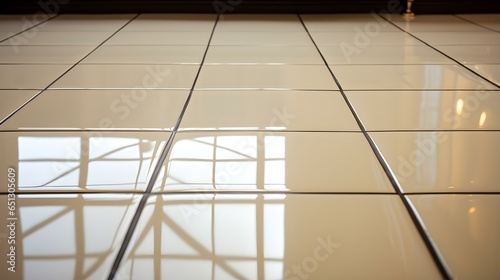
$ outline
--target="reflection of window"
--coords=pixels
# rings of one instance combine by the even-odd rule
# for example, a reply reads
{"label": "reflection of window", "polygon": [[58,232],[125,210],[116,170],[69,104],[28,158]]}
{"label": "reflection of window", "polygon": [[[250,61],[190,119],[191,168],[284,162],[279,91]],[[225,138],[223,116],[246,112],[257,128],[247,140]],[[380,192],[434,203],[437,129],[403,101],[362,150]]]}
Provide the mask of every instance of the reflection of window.
{"label": "reflection of window", "polygon": [[265,188],[271,190],[286,190],[285,181],[285,136],[266,136],[264,141],[265,145]]}
{"label": "reflection of window", "polygon": [[78,187],[79,175],[79,159],[81,143],[79,137],[18,137],[19,175],[19,188],[46,186],[55,186]]}
{"label": "reflection of window", "polygon": [[151,268],[149,278],[188,279],[283,279],[284,266],[284,228],[285,210],[283,202],[285,196],[272,194],[262,195],[225,195],[203,194],[205,195],[181,196],[164,195],[150,198],[150,203],[145,210],[142,222],[138,236],[130,246],[129,256],[122,267],[127,275],[134,275],[134,267],[141,267],[141,275],[145,276],[143,267]]}
{"label": "reflection of window", "polygon": [[18,140],[19,168],[19,189],[38,189],[77,190],[82,188],[96,190],[129,190],[144,189],[147,183],[152,157],[159,151],[158,146],[163,144],[155,141],[126,137],[77,137],[73,136],[47,137],[32,137],[20,136]]}
{"label": "reflection of window", "polygon": [[[131,190],[135,189],[137,183],[147,184],[147,177],[149,168],[148,164],[154,151],[152,142],[145,140],[130,138],[106,137],[107,138],[95,137],[89,138],[89,163],[87,181],[87,189],[98,189],[105,185],[110,189]],[[110,176],[111,170],[119,171],[116,176]],[[141,168],[142,165],[147,168]]]}
{"label": "reflection of window", "polygon": [[166,179],[167,190],[193,188],[248,190],[256,189],[285,190],[285,137],[268,135],[221,135],[219,136],[198,137],[191,139],[178,140],[173,147],[168,160],[168,175]]}
{"label": "reflection of window", "polygon": [[23,250],[18,252],[18,262],[23,264],[20,268],[25,279],[100,279],[106,274],[115,256],[136,207],[131,202],[134,196],[127,194],[106,195],[104,199],[98,195],[92,194],[77,195],[67,194],[48,195],[18,195],[20,231],[15,245]]}

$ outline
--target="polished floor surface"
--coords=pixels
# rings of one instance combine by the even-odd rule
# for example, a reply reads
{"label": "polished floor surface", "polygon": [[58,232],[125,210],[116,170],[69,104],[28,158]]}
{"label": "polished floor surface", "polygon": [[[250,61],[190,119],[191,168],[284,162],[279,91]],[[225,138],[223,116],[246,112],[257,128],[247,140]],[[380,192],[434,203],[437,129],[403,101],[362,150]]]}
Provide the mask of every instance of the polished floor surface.
{"label": "polished floor surface", "polygon": [[295,279],[500,279],[500,15],[418,15],[412,21],[391,14],[293,15],[188,15],[178,14],[68,15],[49,16],[43,14],[0,16],[0,221],[0,279]]}

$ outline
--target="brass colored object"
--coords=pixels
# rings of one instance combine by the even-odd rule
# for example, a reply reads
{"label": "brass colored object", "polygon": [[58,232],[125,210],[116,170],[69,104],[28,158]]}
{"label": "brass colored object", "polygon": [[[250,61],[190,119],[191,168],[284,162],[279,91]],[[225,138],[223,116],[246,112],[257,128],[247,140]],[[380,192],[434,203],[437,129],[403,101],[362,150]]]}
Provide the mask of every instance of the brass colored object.
{"label": "brass colored object", "polygon": [[407,8],[405,13],[403,14],[404,18],[408,19],[412,19],[416,16],[415,15],[411,10],[412,5],[414,1],[415,0],[407,0]]}

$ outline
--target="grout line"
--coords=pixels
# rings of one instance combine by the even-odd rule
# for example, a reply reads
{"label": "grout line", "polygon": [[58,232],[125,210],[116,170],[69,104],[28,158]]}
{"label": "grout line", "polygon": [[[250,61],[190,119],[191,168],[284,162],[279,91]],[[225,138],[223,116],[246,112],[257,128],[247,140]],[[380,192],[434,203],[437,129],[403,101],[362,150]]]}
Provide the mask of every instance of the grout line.
{"label": "grout line", "polygon": [[[171,130],[149,129],[18,129],[20,130],[12,129],[7,130],[0,130],[0,133],[39,133],[52,132],[75,133],[95,132],[110,133],[120,132],[124,133],[131,132],[142,133],[140,132],[149,133],[171,133],[175,131]],[[251,133],[270,132],[279,133],[296,132],[319,133],[360,133],[360,130],[298,130],[258,129],[243,129],[239,130],[235,129],[182,129],[174,132],[179,133],[189,132],[192,133],[201,133],[206,132],[215,133]]]}
{"label": "grout line", "polygon": [[428,250],[443,279],[451,279],[453,278],[444,260],[425,227],[425,226],[418,214],[414,209],[412,204],[406,198],[401,186],[397,180],[395,175],[379,149],[366,130],[362,122],[356,112],[352,104],[351,104],[340,83],[334,74],[306,26],[300,15],[297,14],[298,17],[313,43],[316,47],[331,75],[338,87],[347,105],[378,160],[384,170],[394,189],[401,200]]}
{"label": "grout line", "polygon": [[[185,195],[208,194],[220,195],[223,194],[245,194],[266,195],[270,194],[289,195],[399,195],[395,192],[369,192],[362,191],[358,192],[346,191],[332,191],[328,192],[324,191],[320,191],[316,192],[312,191],[285,191],[255,190],[244,190],[240,191],[228,190],[197,190],[175,191],[161,191],[146,193],[142,191],[107,191],[27,191],[15,192],[16,195],[70,195],[79,194],[84,195],[88,194],[111,195],[117,194],[124,195],[142,195],[146,196],[153,195]],[[440,195],[468,195],[500,195],[500,191],[475,191],[453,192],[438,191],[434,192],[404,192],[404,196],[412,196],[429,195],[433,196]],[[10,192],[0,191],[0,196],[9,194]]]}
{"label": "grout line", "polygon": [[484,80],[498,88],[500,88],[500,85],[499,85],[480,74],[474,71],[456,59],[452,57],[440,50],[421,39],[409,32],[400,27],[384,17],[379,14],[378,15],[378,16],[403,32],[416,39],[424,44],[429,47],[450,59],[470,72],[478,76]]}
{"label": "grout line", "polygon": [[[39,92],[29,99],[23,104],[7,116],[0,122],[0,126],[13,116],[16,113],[23,108],[30,102],[36,98],[40,95],[70,71],[75,67],[82,61],[92,54],[94,52],[100,47],[106,43],[107,41],[121,30],[136,18],[137,18],[139,14],[136,15],[136,16],[131,19],[120,28],[116,31],[114,32],[106,39],[98,45],[91,51],[86,55],[75,63],[68,69],[65,71],[58,77],[53,81],[50,83]],[[62,64],[60,65],[64,65],[66,64]]]}
{"label": "grout line", "polygon": [[178,130],[183,117],[187,109],[187,107],[190,101],[192,96],[198,79],[205,61],[214,33],[219,20],[220,15],[218,15],[215,23],[213,28],[206,48],[199,67],[188,96],[183,108],[180,114],[177,122],[174,128],[174,132]]}
{"label": "grout line", "polygon": [[[364,131],[358,130],[311,130],[289,129],[280,130],[276,129],[196,129],[184,128],[174,132],[177,134],[180,133],[216,133],[220,134],[237,133],[261,133],[263,132],[289,134],[288,133],[352,133],[358,134]],[[17,133],[21,134],[26,133],[58,133],[75,134],[91,132],[112,133],[143,133],[147,134],[156,133],[173,133],[173,130],[149,129],[17,129],[9,129],[5,130],[0,130],[0,134],[5,133]],[[368,129],[364,132],[370,133],[431,133],[436,132],[455,133],[459,132],[464,133],[477,133],[500,132],[500,129],[455,129],[451,130],[443,129],[377,129],[372,130]]]}
{"label": "grout line", "polygon": [[35,133],[39,134],[46,133],[53,133],[76,134],[84,134],[90,132],[96,132],[106,134],[106,133],[110,134],[129,133],[142,133],[146,134],[159,133],[172,133],[171,130],[147,129],[22,129],[18,130],[12,129],[7,130],[0,130],[0,134],[3,133],[16,133],[20,134]]}
{"label": "grout line", "polygon": [[500,31],[498,31],[489,27],[485,26],[481,24],[468,19],[464,18],[459,15],[455,14],[452,14],[452,16],[454,16],[464,21],[468,22],[477,26],[479,26],[488,30],[491,31],[498,33],[500,33]]}
{"label": "grout line", "polygon": [[211,194],[218,195],[222,194],[239,195],[237,194],[247,195],[251,194],[258,195],[274,194],[285,195],[344,195],[398,195],[393,192],[343,192],[339,191],[333,192],[326,192],[322,191],[318,192],[306,191],[268,191],[264,190],[258,191],[254,190],[244,191],[233,191],[227,190],[215,191],[199,191],[162,191],[150,193],[156,195],[166,195],[164,194],[173,195],[183,195],[206,194]]}
{"label": "grout line", "polygon": [[423,132],[427,133],[434,132],[443,132],[447,133],[460,132],[471,132],[475,133],[486,132],[499,132],[500,130],[498,129],[413,129],[415,130],[407,129],[387,129],[385,130],[367,130],[367,132],[374,133],[386,133],[390,132],[403,133],[419,133]]}
{"label": "grout line", "polygon": [[[389,89],[362,89],[344,89],[344,92],[385,92],[389,91],[402,92],[423,92],[421,91],[430,92],[440,92],[445,91],[454,92],[481,92],[483,91],[500,92],[500,89],[487,89],[489,88],[481,89],[427,89],[423,88],[417,89],[413,88]],[[228,91],[261,91],[302,92],[323,92],[340,91],[337,89],[305,89],[283,88],[199,88],[194,90],[199,92]],[[108,91],[131,90],[138,89],[145,90],[178,91],[190,91],[190,88],[163,88],[159,87],[157,88],[48,88],[49,91],[73,90],[78,91]],[[40,91],[45,90],[42,88],[2,88],[1,90],[9,90],[13,91],[20,90],[25,90]],[[79,64],[82,65],[89,65],[87,64]]]}
{"label": "grout line", "polygon": [[[18,32],[4,39],[0,40],[0,43],[2,43],[24,32],[32,29],[36,27],[46,23],[51,20],[59,16],[61,14],[57,14],[56,16],[50,17],[46,20],[32,26]],[[49,15],[48,13],[47,15]]]}
{"label": "grout line", "polygon": [[[489,88],[481,89],[452,89],[414,88],[406,88],[396,89],[398,88],[386,89],[382,88],[378,89],[367,89],[361,88],[357,89],[356,88],[352,89],[344,89],[345,92],[360,91],[373,92],[394,91],[398,92],[411,91],[419,92],[426,91],[424,92],[433,91],[437,92],[444,91],[459,92],[466,91],[470,92],[493,91],[500,91],[500,89],[487,89]],[[293,91],[308,91],[315,92],[336,91],[340,91],[337,89],[304,89],[282,88],[199,88],[195,91]]]}
{"label": "grout line", "polygon": [[460,192],[446,192],[443,191],[439,192],[407,192],[404,194],[408,196],[411,195],[500,195],[500,191],[496,191],[488,192],[487,191],[483,192],[479,191],[467,192],[468,191]]}
{"label": "grout line", "polygon": [[178,129],[186,110],[192,95],[207,53],[220,16],[218,15],[216,19],[201,62],[199,68],[192,85],[190,92],[170,137],[162,152],[161,156],[158,160],[152,175],[148,183],[148,185],[139,203],[136,211],[129,225],[129,227],[113,264],[107,280],[112,280],[114,279],[123,258],[134,233],[147,201],[148,197],[151,193],[157,178],[160,173],[169,151],[172,145]]}

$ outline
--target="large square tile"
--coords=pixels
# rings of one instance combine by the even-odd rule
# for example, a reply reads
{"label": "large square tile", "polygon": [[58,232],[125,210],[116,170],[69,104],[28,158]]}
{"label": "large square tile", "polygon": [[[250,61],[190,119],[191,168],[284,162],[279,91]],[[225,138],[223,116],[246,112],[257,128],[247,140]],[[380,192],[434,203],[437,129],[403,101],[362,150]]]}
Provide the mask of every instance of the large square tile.
{"label": "large square tile", "polygon": [[26,45],[51,45],[52,47],[66,45],[70,46],[75,45],[75,46],[82,45],[90,45],[97,46],[113,34],[113,32],[109,31],[94,31],[88,32],[84,31],[76,32],[63,31],[55,32],[50,32],[41,31],[31,36],[27,36],[24,32],[0,44],[5,45],[19,46]]}
{"label": "large square tile", "polygon": [[5,63],[16,64],[74,64],[83,58],[93,50],[95,46],[0,46],[0,63],[7,64]]}
{"label": "large square tile", "polygon": [[500,257],[500,220],[498,216],[500,209],[500,195],[411,195],[410,199],[423,220],[426,227],[439,248],[454,277],[458,279],[496,279],[500,273],[500,268],[497,261]]}
{"label": "large square tile", "polygon": [[213,130],[234,129],[252,130],[275,129],[317,131],[346,131],[358,131],[359,127],[340,93],[336,91],[301,92],[293,91],[194,91],[179,129],[209,129]]}
{"label": "large square tile", "polygon": [[[168,132],[123,132],[85,131],[83,132],[0,132],[2,160],[0,166],[5,172],[0,173],[0,179],[7,183],[9,174],[8,169],[13,167],[16,184],[16,192],[60,192],[140,192],[145,190],[151,177],[160,155],[170,135]],[[4,193],[8,191],[8,184],[2,184],[0,191]]]}
{"label": "large square tile", "polygon": [[189,94],[189,91],[170,91],[136,89],[132,90],[49,90],[44,92],[25,106],[1,126],[0,130],[45,130],[49,129],[64,130],[172,130],[176,124]]}
{"label": "large square tile", "polygon": [[498,64],[466,64],[467,67],[490,81],[494,82],[495,83],[500,86],[500,63]]}
{"label": "large square tile", "polygon": [[[17,195],[15,199],[15,220],[9,220],[8,211],[0,211],[0,218],[6,223],[0,230],[0,235],[4,237],[0,243],[0,249],[4,252],[0,257],[3,267],[2,275],[4,279],[20,280],[25,279],[103,279],[107,277],[138,204],[138,196],[123,194],[94,195],[90,194],[59,194],[55,195]],[[15,272],[7,270],[10,266],[9,262],[11,257],[6,254],[15,254]],[[0,197],[3,206],[7,205],[8,196],[3,193]],[[7,242],[7,236],[13,236],[10,243]]]}
{"label": "large square tile", "polygon": [[[117,274],[143,279],[159,278],[164,279],[386,279],[442,279],[404,208],[398,196],[332,195],[205,195],[193,195],[176,195],[150,196],[119,270]],[[358,267],[364,269],[353,269],[353,263]]]}
{"label": "large square tile", "polygon": [[44,89],[71,67],[71,65],[0,65],[0,89]]}
{"label": "large square tile", "polygon": [[454,46],[438,46],[437,48],[451,57],[462,63],[467,64],[472,64],[477,63],[481,64],[500,63],[500,45],[476,45]]}
{"label": "large square tile", "polygon": [[334,65],[330,66],[334,74],[338,79],[344,90],[405,90],[409,89],[430,90],[441,90],[441,89],[454,90],[498,89],[497,87],[464,68],[458,65],[414,65],[408,64],[406,65]]}
{"label": "large square tile", "polygon": [[36,95],[40,91],[34,90],[0,90],[0,124],[11,114],[31,98]]}
{"label": "large square tile", "polygon": [[405,192],[416,193],[467,192],[500,192],[500,174],[497,168],[500,164],[500,131],[493,132],[377,132],[370,133],[376,144],[380,149],[383,156],[389,164]]}
{"label": "large square tile", "polygon": [[0,31],[4,32],[8,32],[17,33],[30,28],[38,24],[42,23],[43,24],[55,15],[50,15],[43,13],[40,14],[33,14],[29,15],[25,14],[24,15],[20,14],[16,15],[1,15],[0,22]]}
{"label": "large square tile", "polygon": [[458,14],[457,17],[465,19],[485,27],[492,30],[500,31],[500,19],[498,14]]}
{"label": "large square tile", "polygon": [[286,32],[288,31],[280,32],[258,31],[237,32],[239,31],[218,32],[214,32],[211,42],[211,46],[223,45],[234,46],[275,46],[303,46],[313,46],[313,43],[305,30],[294,32]]}
{"label": "large square tile", "polygon": [[81,64],[200,64],[202,60],[206,47],[204,46],[102,46],[86,58]]}
{"label": "large square tile", "polygon": [[181,45],[200,45],[207,46],[211,33],[208,31],[188,31],[190,32],[182,31],[144,31],[140,32],[120,32],[116,34],[105,43],[105,45]]}
{"label": "large square tile", "polygon": [[300,32],[305,30],[301,23],[298,16],[290,14],[276,15],[252,14],[226,14],[220,18],[217,24],[216,29],[217,32],[224,32],[231,31],[235,32],[258,31],[289,32]]}
{"label": "large square tile", "polygon": [[318,50],[313,46],[210,46],[208,50],[204,64],[315,64],[324,65],[324,62]]}
{"label": "large square tile", "polygon": [[345,47],[352,47],[362,49],[368,46],[376,46],[381,45],[383,46],[400,45],[410,46],[415,45],[424,45],[423,43],[411,36],[403,32],[356,32],[354,31],[350,32],[346,31],[340,32],[335,32],[323,31],[321,32],[311,32],[311,35],[317,45],[321,46],[326,45],[342,45]]}
{"label": "large square tile", "polygon": [[323,65],[207,65],[203,66],[198,80],[196,84],[196,89],[211,89],[215,90],[220,89],[281,89],[304,90],[337,90],[338,88],[328,69]]}
{"label": "large square tile", "polygon": [[411,20],[407,20],[401,15],[383,15],[395,24],[406,31],[413,32],[431,31],[432,32],[461,32],[468,31],[476,32],[488,31],[485,28],[472,23],[468,22],[453,15],[420,15],[416,16]]}
{"label": "large square tile", "polygon": [[[0,31],[0,40],[4,40],[8,38],[9,37],[10,37],[15,34],[14,32]],[[4,44],[6,43],[1,43]]]}
{"label": "large square tile", "polygon": [[391,91],[366,91],[364,92],[346,92],[348,98],[367,130],[495,130],[500,130],[500,117],[497,113],[500,109],[500,91],[411,91],[407,92]]}
{"label": "large square tile", "polygon": [[431,45],[491,45],[500,44],[500,34],[496,32],[486,30],[483,32],[418,32],[414,32],[413,35]]}
{"label": "large square tile", "polygon": [[176,134],[174,141],[154,187],[153,192],[190,192],[208,191],[227,192],[242,191],[328,193],[344,192],[351,193],[367,192],[378,193],[394,193],[394,189],[362,133],[341,133],[267,132],[181,132]]}
{"label": "large square tile", "polygon": [[217,15],[211,14],[141,14],[133,21],[125,27],[124,27],[122,31],[211,31],[215,24]]}
{"label": "large square tile", "polygon": [[126,25],[135,15],[133,14],[63,14],[37,27],[38,31],[116,31]]}
{"label": "large square tile", "polygon": [[355,32],[373,35],[377,34],[380,32],[399,32],[401,31],[376,14],[372,13],[370,14],[324,14],[300,15],[304,22],[309,32],[340,32]]}
{"label": "large square tile", "polygon": [[455,64],[455,62],[438,52],[427,46],[414,46],[410,45],[392,46],[380,46],[378,45],[368,46],[361,48],[354,45],[328,45],[318,47],[329,65],[343,64]]}
{"label": "large square tile", "polygon": [[152,89],[156,88],[171,89],[191,89],[199,67],[198,65],[132,65],[128,64],[112,65],[86,65],[78,65],[66,74],[50,88],[81,89],[97,89],[101,88],[106,89],[123,88],[130,89],[145,88]]}

